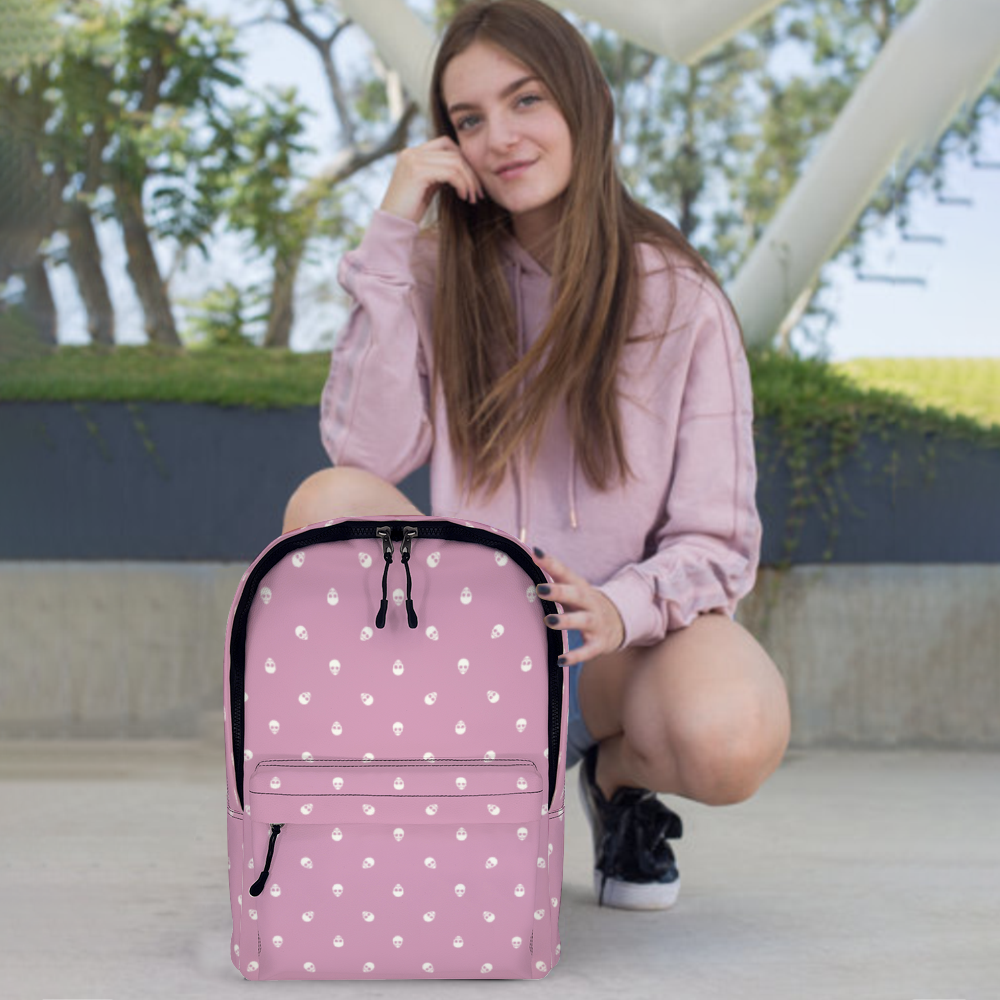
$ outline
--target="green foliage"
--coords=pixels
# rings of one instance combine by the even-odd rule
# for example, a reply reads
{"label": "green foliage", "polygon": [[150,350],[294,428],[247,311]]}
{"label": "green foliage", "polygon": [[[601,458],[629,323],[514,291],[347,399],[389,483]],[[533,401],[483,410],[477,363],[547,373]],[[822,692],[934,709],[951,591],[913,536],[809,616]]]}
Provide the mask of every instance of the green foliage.
{"label": "green foliage", "polygon": [[184,300],[180,303],[191,308],[182,338],[189,347],[195,350],[218,348],[232,348],[246,350],[255,346],[252,338],[251,327],[266,318],[267,290],[258,284],[245,289],[227,281],[222,287],[209,289],[200,299]]}

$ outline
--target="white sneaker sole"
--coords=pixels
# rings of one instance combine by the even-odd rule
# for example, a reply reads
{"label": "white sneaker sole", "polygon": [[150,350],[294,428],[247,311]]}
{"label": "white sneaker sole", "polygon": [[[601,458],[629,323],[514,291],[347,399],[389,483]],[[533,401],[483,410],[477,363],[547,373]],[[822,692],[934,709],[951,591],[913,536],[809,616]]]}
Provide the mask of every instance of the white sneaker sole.
{"label": "white sneaker sole", "polygon": [[[677,902],[680,886],[680,876],[672,883],[634,883],[608,879],[604,886],[603,905],[627,909],[650,910],[669,909]],[[595,897],[600,900],[603,873],[595,868],[593,875]]]}
{"label": "white sneaker sole", "polygon": [[[628,909],[649,910],[668,909],[675,905],[678,899],[681,879],[679,875],[675,881],[668,883],[651,882],[647,883],[627,882],[609,878],[604,884],[604,892],[602,905]],[[583,786],[584,775],[581,770],[577,783],[579,796],[585,817],[593,829],[590,808]],[[595,867],[593,874],[593,881],[595,896],[600,902],[603,873]]]}

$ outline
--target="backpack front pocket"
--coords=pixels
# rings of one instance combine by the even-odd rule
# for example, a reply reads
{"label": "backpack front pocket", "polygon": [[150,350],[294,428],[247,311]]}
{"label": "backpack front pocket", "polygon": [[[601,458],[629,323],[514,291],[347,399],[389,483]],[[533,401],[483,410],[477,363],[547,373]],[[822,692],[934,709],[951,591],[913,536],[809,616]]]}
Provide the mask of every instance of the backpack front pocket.
{"label": "backpack front pocket", "polygon": [[243,904],[256,919],[256,957],[249,935],[244,935],[243,964],[249,979],[531,978],[534,927],[547,914],[536,909],[536,884],[547,888],[546,853],[540,847],[544,803],[542,777],[531,759],[393,759],[387,760],[270,758],[258,762],[249,780],[247,813],[252,843],[249,900]]}

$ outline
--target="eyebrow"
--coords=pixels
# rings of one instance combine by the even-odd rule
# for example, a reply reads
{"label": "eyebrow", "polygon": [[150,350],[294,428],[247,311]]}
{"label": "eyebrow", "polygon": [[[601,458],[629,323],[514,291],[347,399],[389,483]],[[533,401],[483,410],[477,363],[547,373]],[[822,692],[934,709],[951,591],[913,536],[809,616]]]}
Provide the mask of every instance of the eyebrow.
{"label": "eyebrow", "polygon": [[[523,77],[514,81],[503,89],[500,94],[501,98],[507,97],[527,82],[540,79],[539,77],[532,75]],[[475,109],[478,105],[466,103],[457,103],[450,106],[448,110],[449,116],[458,110]]]}

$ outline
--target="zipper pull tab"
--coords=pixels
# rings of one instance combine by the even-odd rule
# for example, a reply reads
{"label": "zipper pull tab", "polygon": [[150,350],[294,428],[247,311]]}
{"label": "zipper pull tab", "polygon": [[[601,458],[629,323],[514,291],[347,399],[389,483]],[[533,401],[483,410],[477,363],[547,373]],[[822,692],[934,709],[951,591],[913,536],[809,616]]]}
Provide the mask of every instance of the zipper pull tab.
{"label": "zipper pull tab", "polygon": [[404,526],[403,531],[403,540],[401,544],[402,562],[406,568],[407,580],[407,592],[406,605],[409,628],[416,628],[418,624],[417,617],[411,597],[411,577],[408,563],[410,556],[410,548],[412,539],[418,535],[418,529],[413,526]]}
{"label": "zipper pull tab", "polygon": [[268,874],[277,835],[281,828],[285,824],[271,824],[271,836],[265,866],[259,877],[249,890],[250,895],[255,896],[259,896],[263,890]]}
{"label": "zipper pull tab", "polygon": [[384,628],[387,610],[387,577],[388,569],[393,557],[393,547],[391,539],[391,529],[388,525],[376,528],[376,535],[382,538],[385,563],[382,581],[382,599],[375,623],[377,628]]}

